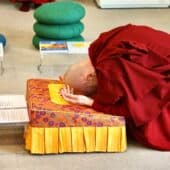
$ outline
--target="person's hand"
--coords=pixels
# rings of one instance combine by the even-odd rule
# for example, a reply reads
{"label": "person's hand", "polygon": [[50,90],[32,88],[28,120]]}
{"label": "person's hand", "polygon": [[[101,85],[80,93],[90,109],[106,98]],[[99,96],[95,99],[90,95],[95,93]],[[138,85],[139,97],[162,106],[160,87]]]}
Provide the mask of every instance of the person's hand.
{"label": "person's hand", "polygon": [[90,98],[86,96],[82,95],[78,95],[74,94],[74,91],[72,87],[71,89],[69,85],[66,85],[62,90],[61,88],[61,92],[60,92],[64,99],[69,102],[75,104],[90,106],[92,106],[93,102],[93,99]]}

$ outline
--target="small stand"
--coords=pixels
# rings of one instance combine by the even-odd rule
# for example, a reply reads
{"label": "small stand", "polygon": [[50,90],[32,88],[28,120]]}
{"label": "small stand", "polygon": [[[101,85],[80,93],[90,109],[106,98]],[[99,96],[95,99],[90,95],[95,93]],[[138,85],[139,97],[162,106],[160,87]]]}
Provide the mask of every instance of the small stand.
{"label": "small stand", "polygon": [[20,125],[24,125],[28,124],[29,120],[29,118],[28,114],[26,101],[24,95],[0,95],[0,126],[7,126],[16,125],[14,126]]}
{"label": "small stand", "polygon": [[40,62],[37,68],[40,73],[42,72],[41,69],[43,60],[45,56],[55,54],[67,54],[65,55],[74,54],[79,54],[77,55],[84,54],[88,54],[88,49],[90,45],[91,42],[89,40],[88,42],[84,41],[52,41],[40,41],[39,45],[40,55]]}
{"label": "small stand", "polygon": [[38,66],[37,65],[37,70],[41,73],[42,62],[44,57],[42,53],[40,51],[40,62]]}
{"label": "small stand", "polygon": [[4,57],[4,52],[3,45],[4,44],[0,43],[0,74],[2,75],[4,71],[3,63]]}

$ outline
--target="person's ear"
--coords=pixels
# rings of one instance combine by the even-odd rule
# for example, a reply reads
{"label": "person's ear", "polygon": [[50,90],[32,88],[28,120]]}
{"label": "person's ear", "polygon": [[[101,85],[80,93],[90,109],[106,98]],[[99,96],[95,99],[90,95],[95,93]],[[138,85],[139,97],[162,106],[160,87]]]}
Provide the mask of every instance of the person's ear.
{"label": "person's ear", "polygon": [[86,75],[86,79],[87,81],[91,81],[96,79],[96,75],[94,73],[90,73]]}

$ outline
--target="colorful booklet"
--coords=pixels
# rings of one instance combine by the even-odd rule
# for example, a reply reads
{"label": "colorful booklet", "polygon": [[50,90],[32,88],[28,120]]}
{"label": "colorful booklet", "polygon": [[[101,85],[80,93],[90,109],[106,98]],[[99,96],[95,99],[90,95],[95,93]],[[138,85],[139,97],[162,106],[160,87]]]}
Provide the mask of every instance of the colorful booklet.
{"label": "colorful booklet", "polygon": [[40,52],[43,53],[68,53],[68,49],[66,41],[40,41]]}
{"label": "colorful booklet", "polygon": [[49,84],[48,86],[50,98],[52,102],[57,104],[60,105],[67,105],[70,103],[66,101],[65,101],[63,97],[61,96],[60,91],[65,85],[66,84]]}
{"label": "colorful booklet", "polygon": [[40,41],[40,45],[39,43],[40,48],[40,52],[41,54],[56,53],[60,53],[77,54],[88,54],[88,49],[90,45],[91,42],[80,41],[74,42],[76,41]]}

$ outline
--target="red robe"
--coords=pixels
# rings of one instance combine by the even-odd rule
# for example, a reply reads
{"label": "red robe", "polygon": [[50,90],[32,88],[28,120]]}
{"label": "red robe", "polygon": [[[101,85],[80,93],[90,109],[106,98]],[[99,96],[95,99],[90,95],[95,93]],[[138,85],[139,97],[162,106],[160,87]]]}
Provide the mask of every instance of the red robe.
{"label": "red robe", "polygon": [[9,1],[16,2],[30,2],[38,4],[46,3],[47,2],[51,2],[55,0],[11,0]]}
{"label": "red robe", "polygon": [[144,26],[138,26],[129,24],[129,25],[122,26],[101,34],[97,40],[92,43],[89,49],[89,56],[96,71],[98,82],[98,86],[96,94],[94,98],[93,108],[100,111],[110,114],[126,116],[127,122],[127,128],[131,135],[139,142],[145,145],[156,149],[165,150],[170,150],[170,34]]}
{"label": "red robe", "polygon": [[30,7],[32,3],[34,4],[34,8],[36,8],[40,6],[41,4],[49,2],[53,2],[55,0],[11,0],[9,1],[16,3],[14,2],[18,2],[22,3],[20,8],[18,9],[21,11],[25,11],[25,12],[29,11]]}

